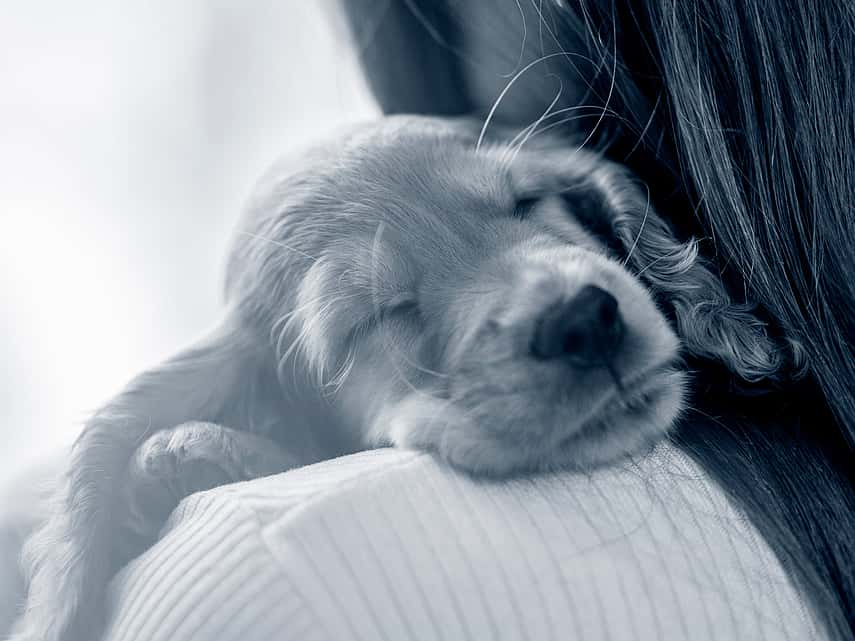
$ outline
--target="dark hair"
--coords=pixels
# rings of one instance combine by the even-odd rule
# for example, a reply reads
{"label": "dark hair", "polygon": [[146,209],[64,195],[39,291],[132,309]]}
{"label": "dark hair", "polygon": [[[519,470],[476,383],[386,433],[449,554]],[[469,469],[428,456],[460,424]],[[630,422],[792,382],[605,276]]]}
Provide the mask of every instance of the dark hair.
{"label": "dark hair", "polygon": [[[597,63],[585,72],[591,101],[608,99],[612,127],[602,128],[609,154],[632,167],[649,185],[660,210],[683,232],[706,236],[705,251],[718,265],[732,293],[758,303],[773,327],[791,345],[789,380],[748,385],[706,363],[698,364],[695,410],[674,437],[740,505],[770,545],[834,639],[855,639],[855,268],[855,10],[850,0],[692,0],[593,0],[587,3],[541,2],[560,45]],[[477,108],[466,92],[452,0],[389,2],[383,12],[369,12],[360,0],[345,0],[344,4],[371,87],[385,112],[464,113]],[[505,10],[518,11],[511,1]]]}

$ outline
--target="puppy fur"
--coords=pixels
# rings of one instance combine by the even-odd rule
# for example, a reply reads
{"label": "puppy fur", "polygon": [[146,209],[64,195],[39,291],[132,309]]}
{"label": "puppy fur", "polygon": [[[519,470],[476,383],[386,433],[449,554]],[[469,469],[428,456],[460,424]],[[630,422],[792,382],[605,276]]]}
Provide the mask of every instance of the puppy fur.
{"label": "puppy fur", "polygon": [[[275,167],[260,183],[236,235],[227,275],[227,305],[221,320],[195,345],[135,379],[89,421],[76,443],[50,518],[28,541],[24,554],[29,590],[26,607],[11,637],[13,641],[90,641],[100,634],[105,586],[117,567],[152,541],[161,522],[144,527],[133,517],[136,453],[158,433],[192,421],[204,421],[274,440],[287,455],[281,466],[303,464],[366,447],[384,445],[424,448],[468,472],[496,475],[567,468],[585,469],[640,451],[667,432],[682,408],[686,374],[680,370],[680,351],[717,360],[747,380],[773,375],[780,368],[780,352],[747,306],[731,302],[717,278],[698,257],[694,242],[680,243],[651,208],[645,189],[623,168],[563,140],[503,132],[479,141],[480,122],[398,116],[352,129]],[[535,322],[550,304],[569,299],[585,285],[598,285],[617,299],[627,333],[612,367],[579,370],[559,359],[537,360],[528,353]]]}

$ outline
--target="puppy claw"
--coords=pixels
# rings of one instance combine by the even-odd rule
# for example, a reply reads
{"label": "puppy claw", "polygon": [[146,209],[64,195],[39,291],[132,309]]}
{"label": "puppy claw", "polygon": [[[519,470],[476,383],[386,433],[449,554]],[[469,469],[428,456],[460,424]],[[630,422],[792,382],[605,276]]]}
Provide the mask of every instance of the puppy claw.
{"label": "puppy claw", "polygon": [[182,445],[176,452],[169,448],[170,432],[154,434],[139,450],[134,464],[137,470],[149,478],[172,479],[177,478],[179,467],[179,460],[186,460],[186,450]]}

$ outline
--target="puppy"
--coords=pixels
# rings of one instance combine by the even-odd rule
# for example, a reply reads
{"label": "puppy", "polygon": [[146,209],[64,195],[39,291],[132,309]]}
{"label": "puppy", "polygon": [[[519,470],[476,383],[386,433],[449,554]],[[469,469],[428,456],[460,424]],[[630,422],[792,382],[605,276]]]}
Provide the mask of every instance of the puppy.
{"label": "puppy", "polygon": [[88,422],[74,447],[67,474],[51,516],[25,547],[30,593],[13,641],[91,641],[99,636],[104,588],[117,567],[152,541],[168,512],[184,494],[220,483],[250,478],[366,447],[392,445],[425,449],[469,472],[494,475],[567,468],[585,469],[641,451],[671,428],[682,407],[687,375],[680,370],[680,351],[720,361],[742,378],[754,380],[777,372],[780,354],[748,307],[731,303],[716,276],[698,259],[695,242],[679,243],[651,208],[647,194],[625,169],[575,145],[531,131],[482,140],[479,122],[395,117],[353,129],[275,168],[260,184],[237,234],[227,270],[227,308],[217,324],[199,343],[135,379]]}

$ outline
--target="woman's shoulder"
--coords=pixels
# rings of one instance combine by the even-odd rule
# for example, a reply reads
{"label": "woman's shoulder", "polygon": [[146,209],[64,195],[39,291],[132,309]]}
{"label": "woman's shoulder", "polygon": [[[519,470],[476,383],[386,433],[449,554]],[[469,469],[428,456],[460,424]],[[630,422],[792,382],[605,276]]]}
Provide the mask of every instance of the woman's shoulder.
{"label": "woman's shoulder", "polygon": [[[277,638],[311,638],[547,639],[552,638],[618,639],[823,639],[768,546],[710,479],[683,453],[664,443],[647,456],[582,475],[566,472],[502,481],[477,479],[455,472],[426,454],[388,449],[365,452],[251,482],[224,487],[191,497],[177,510],[157,546],[127,568],[113,584],[115,610],[109,639],[125,638],[130,621],[148,620],[145,638],[253,639],[277,620]],[[284,624],[276,602],[293,610]],[[154,610],[172,613],[160,618]]]}

